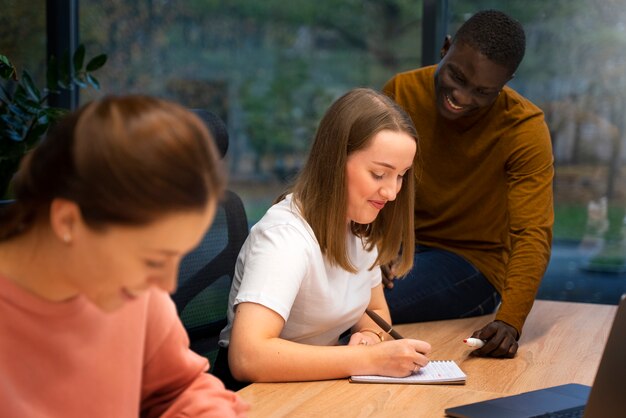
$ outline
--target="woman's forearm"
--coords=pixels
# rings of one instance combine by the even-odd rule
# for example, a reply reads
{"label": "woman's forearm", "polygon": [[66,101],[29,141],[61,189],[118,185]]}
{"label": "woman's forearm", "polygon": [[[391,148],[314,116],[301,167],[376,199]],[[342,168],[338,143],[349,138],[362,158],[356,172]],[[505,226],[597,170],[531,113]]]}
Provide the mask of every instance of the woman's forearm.
{"label": "woman's forearm", "polygon": [[375,353],[371,351],[371,346],[358,345],[348,346],[316,346],[297,343],[278,338],[272,338],[261,342],[242,342],[243,347],[235,343],[229,347],[229,362],[232,375],[239,380],[254,382],[300,381],[334,379],[347,377],[356,374],[371,374],[375,372]]}

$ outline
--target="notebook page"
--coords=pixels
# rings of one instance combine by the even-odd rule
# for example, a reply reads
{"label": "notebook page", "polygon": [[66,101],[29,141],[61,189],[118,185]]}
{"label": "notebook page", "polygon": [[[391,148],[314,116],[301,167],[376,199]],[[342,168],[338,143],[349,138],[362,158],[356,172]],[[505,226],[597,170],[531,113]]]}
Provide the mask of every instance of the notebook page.
{"label": "notebook page", "polygon": [[350,380],[354,382],[381,383],[406,383],[425,384],[448,383],[464,383],[466,379],[466,375],[454,361],[430,361],[427,366],[422,368],[417,372],[405,377],[400,378],[384,376],[368,375],[351,376]]}

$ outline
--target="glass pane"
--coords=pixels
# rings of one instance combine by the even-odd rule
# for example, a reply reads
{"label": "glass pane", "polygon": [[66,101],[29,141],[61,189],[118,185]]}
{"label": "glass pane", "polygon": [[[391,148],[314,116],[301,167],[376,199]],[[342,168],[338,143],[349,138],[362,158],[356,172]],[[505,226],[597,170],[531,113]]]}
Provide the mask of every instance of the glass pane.
{"label": "glass pane", "polygon": [[46,20],[45,11],[46,4],[45,0],[22,1],[18,0],[0,0],[0,54],[7,56],[16,67],[20,76],[24,68],[29,72],[38,87],[43,88],[45,80],[46,46]]}
{"label": "glass pane", "polygon": [[333,99],[352,87],[367,86],[378,88],[396,72],[418,66],[420,61],[422,0],[372,1],[317,0],[213,1],[139,1],[113,0],[107,1],[83,0],[80,5],[81,39],[94,54],[102,51],[109,54],[109,61],[97,76],[102,86],[101,93],[83,92],[83,100],[107,93],[146,93],[176,100],[189,107],[207,108],[221,116],[228,124],[230,143],[227,158],[230,170],[230,187],[242,197],[251,223],[256,222],[301,166],[319,119]]}
{"label": "glass pane", "polygon": [[574,300],[616,304],[620,294],[626,292],[626,153],[626,0],[587,1],[583,0],[536,0],[494,1],[450,0],[449,32],[453,34],[464,20],[477,10],[491,8],[501,9],[517,19],[525,26],[527,37],[526,56],[510,85],[543,109],[551,132],[556,170],[554,186],[555,202],[555,220],[552,258],[539,293],[539,298]]}

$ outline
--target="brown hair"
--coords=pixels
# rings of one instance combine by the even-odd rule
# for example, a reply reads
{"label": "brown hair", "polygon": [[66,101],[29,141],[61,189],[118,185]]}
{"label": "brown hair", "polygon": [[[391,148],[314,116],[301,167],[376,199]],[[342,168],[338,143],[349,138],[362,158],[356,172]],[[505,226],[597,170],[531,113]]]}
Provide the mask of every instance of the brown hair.
{"label": "brown hair", "polygon": [[86,105],[63,119],[38,146],[23,159],[13,184],[15,202],[0,212],[0,241],[25,232],[36,222],[45,219],[52,199],[64,198],[75,202],[80,208],[83,219],[91,228],[102,228],[109,224],[144,225],[167,213],[195,209],[202,210],[211,200],[220,198],[225,186],[225,179],[217,151],[210,134],[203,122],[190,111],[176,104],[145,96],[106,97]]}
{"label": "brown hair", "polygon": [[[307,161],[293,187],[295,200],[299,205],[304,217],[313,229],[323,254],[332,262],[348,271],[356,271],[350,261],[345,244],[345,228],[347,216],[346,161],[351,153],[366,148],[377,133],[384,130],[406,133],[417,141],[418,137],[410,117],[388,97],[371,89],[358,88],[350,91],[335,101],[327,111],[320,123]],[[395,267],[397,274],[401,275],[409,271],[413,264],[414,244],[414,176],[412,167],[404,177],[404,183],[395,200],[387,203],[373,222],[367,225],[351,223],[351,232],[364,239],[370,251],[375,245],[379,251],[375,265],[386,264],[397,259],[400,251],[400,259]]]}

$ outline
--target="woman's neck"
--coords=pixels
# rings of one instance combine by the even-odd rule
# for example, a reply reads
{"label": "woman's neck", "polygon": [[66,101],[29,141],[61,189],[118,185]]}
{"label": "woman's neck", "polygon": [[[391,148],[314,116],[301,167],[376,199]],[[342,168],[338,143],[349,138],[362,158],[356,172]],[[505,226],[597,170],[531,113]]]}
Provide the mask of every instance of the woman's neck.
{"label": "woman's neck", "polygon": [[61,301],[69,299],[77,294],[65,281],[67,268],[64,264],[63,245],[50,231],[43,228],[34,228],[21,235],[0,243],[0,273],[12,282],[30,292],[50,301]]}

